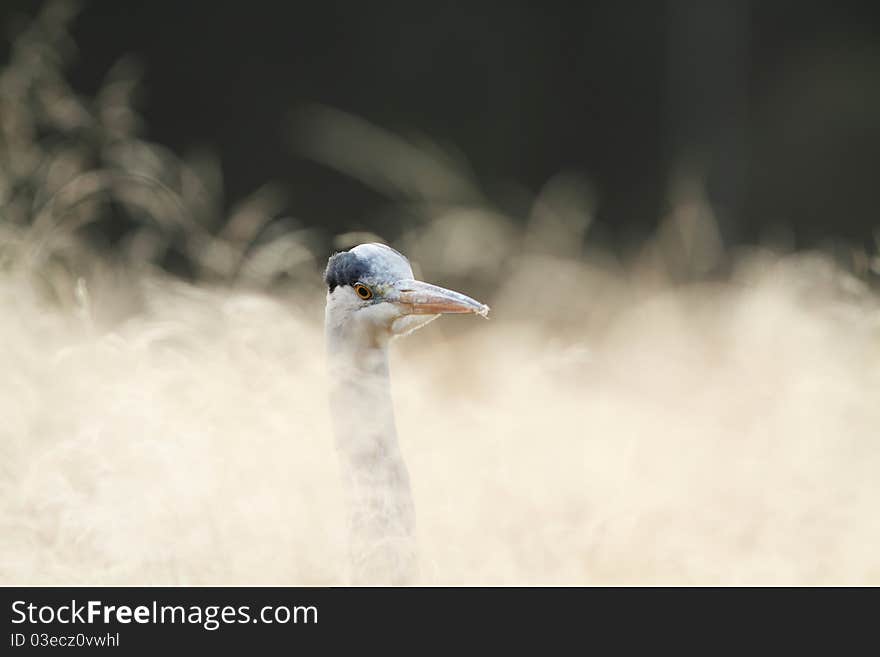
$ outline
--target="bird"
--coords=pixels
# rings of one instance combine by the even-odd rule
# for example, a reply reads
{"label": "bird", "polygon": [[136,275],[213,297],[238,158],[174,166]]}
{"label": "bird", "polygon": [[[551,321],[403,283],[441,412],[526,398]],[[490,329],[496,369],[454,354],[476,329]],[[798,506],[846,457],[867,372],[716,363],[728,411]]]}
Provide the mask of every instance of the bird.
{"label": "bird", "polygon": [[410,585],[419,579],[415,512],[409,474],[398,442],[389,377],[389,346],[393,339],[413,332],[444,314],[474,314],[488,318],[489,306],[458,292],[415,279],[409,260],[394,248],[378,243],[365,243],[330,256],[323,276],[326,284],[325,332],[332,424],[348,505],[349,580],[355,584]]}

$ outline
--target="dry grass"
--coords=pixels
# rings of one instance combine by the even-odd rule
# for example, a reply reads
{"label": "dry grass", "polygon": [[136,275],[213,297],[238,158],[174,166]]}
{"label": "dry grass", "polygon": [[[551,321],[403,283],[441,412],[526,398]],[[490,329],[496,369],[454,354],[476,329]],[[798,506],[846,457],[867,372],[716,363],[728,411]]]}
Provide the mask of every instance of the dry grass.
{"label": "dry grass", "polygon": [[[310,155],[386,192],[411,226],[397,243],[428,280],[462,289],[493,305],[492,322],[446,317],[397,345],[392,377],[401,439],[415,488],[424,582],[450,584],[726,583],[880,583],[880,303],[867,284],[824,255],[760,251],[725,253],[698,190],[684,193],[654,240],[624,262],[590,247],[591,191],[577,176],[558,176],[535,197],[525,229],[491,203],[456,159],[332,111],[315,108],[298,119],[311,139],[298,144]],[[327,584],[345,580],[344,510],[324,391],[322,253],[307,232],[292,232],[256,247],[253,241],[277,200],[269,188],[223,219],[212,165],[187,163],[136,136],[136,120],[108,127],[93,103],[78,102],[91,135],[85,147],[64,131],[52,151],[27,123],[50,119],[5,95],[1,180],[0,305],[0,583]],[[106,220],[107,197],[127,208],[133,229],[112,258],[85,245],[77,227]],[[63,82],[25,59],[4,69],[0,85],[27,84],[33,94]],[[154,266],[169,244],[189,255],[199,282],[181,283]],[[731,274],[707,281],[724,261]],[[32,42],[48,49],[45,35]]]}
{"label": "dry grass", "polygon": [[[845,299],[840,283],[853,283],[817,257],[743,264],[736,282],[611,296],[596,301],[592,311],[608,317],[595,331],[564,337],[522,312],[530,306],[515,278],[496,295],[495,318],[488,323],[448,318],[401,343],[394,362],[394,385],[403,445],[415,486],[425,581],[443,583],[880,583],[878,502],[880,357],[877,300],[862,290]],[[23,280],[3,279],[2,381],[0,581],[8,583],[331,583],[344,578],[344,516],[324,389],[319,294],[280,303],[260,294],[215,290],[147,277],[137,283],[145,308],[113,328],[97,326],[86,309],[74,314],[38,301]],[[599,289],[607,283],[587,266],[541,259],[530,271],[567,280],[550,302],[565,307],[564,291]]]}

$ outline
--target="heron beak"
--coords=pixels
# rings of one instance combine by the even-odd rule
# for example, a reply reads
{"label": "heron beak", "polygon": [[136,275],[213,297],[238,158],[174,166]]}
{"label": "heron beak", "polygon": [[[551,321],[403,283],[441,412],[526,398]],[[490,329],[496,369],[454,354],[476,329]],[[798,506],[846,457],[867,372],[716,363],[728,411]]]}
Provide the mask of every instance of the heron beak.
{"label": "heron beak", "polygon": [[452,314],[473,313],[486,318],[490,310],[488,306],[460,293],[424,282],[410,279],[397,282],[394,286],[396,292],[394,301],[406,308],[408,314],[419,315]]}

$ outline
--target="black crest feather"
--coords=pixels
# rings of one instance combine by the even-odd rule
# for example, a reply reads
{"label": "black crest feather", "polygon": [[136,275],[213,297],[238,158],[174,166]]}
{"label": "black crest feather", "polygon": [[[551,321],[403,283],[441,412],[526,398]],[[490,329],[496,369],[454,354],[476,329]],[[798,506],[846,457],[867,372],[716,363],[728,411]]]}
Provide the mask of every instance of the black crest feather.
{"label": "black crest feather", "polygon": [[337,286],[348,285],[352,285],[362,279],[368,273],[368,264],[363,260],[354,254],[346,251],[338,253],[330,257],[325,271],[324,278],[331,293]]}

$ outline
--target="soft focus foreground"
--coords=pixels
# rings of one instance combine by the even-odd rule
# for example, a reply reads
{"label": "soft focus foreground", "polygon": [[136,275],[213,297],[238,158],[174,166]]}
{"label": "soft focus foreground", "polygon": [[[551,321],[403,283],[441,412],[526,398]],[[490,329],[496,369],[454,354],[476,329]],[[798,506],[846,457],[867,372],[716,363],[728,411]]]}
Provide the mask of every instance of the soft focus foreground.
{"label": "soft focus foreground", "polygon": [[[876,299],[818,258],[759,259],[743,264],[731,283],[643,291],[591,266],[544,258],[523,260],[497,294],[491,323],[446,318],[409,340],[394,361],[393,382],[402,442],[414,483],[426,583],[802,583],[879,582],[880,492],[878,313]],[[80,305],[67,312],[37,299],[26,280],[7,273],[2,283],[2,441],[0,562],[3,583],[334,583],[344,578],[344,513],[324,390],[320,293],[282,303],[254,293],[215,291],[145,276],[134,283],[144,308],[111,328],[97,324],[89,307],[115,302],[80,290]],[[570,327],[565,337],[554,328],[553,314]]]}
{"label": "soft focus foreground", "polygon": [[[298,116],[293,139],[304,154],[390,197],[387,225],[400,227],[393,245],[411,257],[416,273],[492,304],[492,320],[446,316],[397,346],[391,373],[400,435],[415,490],[423,582],[445,584],[732,583],[880,583],[880,403],[880,302],[865,280],[876,259],[786,252],[784,244],[741,252],[725,250],[695,181],[685,181],[672,197],[673,210],[655,237],[623,258],[591,245],[591,188],[575,174],[555,176],[534,198],[516,201],[527,216],[514,219],[485,195],[460,159],[429,144],[409,142],[336,110],[314,107]],[[115,70],[94,102],[73,97],[48,55],[65,43],[58,27],[53,42],[37,32],[24,34],[0,80],[2,150],[0,244],[0,583],[328,584],[346,581],[345,513],[326,396],[320,273],[328,251],[315,231],[290,224],[268,230],[277,200],[270,186],[223,218],[217,169],[207,157],[186,162],[139,137],[124,66]],[[95,226],[122,226],[111,250],[88,231]],[[185,263],[191,283],[162,273],[170,255]],[[372,235],[337,236],[339,249]],[[66,17],[49,12],[40,19],[50,27]]]}

